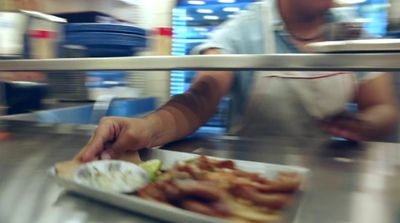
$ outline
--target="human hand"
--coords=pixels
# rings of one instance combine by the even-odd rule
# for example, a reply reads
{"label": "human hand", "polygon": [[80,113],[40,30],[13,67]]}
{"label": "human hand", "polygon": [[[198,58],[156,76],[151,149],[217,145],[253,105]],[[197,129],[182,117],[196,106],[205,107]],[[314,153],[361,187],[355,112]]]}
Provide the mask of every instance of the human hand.
{"label": "human hand", "polygon": [[101,119],[100,123],[92,137],[77,156],[76,158],[84,162],[86,162],[97,159],[109,159],[117,157],[120,154],[128,150],[134,151],[151,146],[152,136],[148,121],[144,119],[138,119],[119,117],[106,117]]}
{"label": "human hand", "polygon": [[356,141],[365,140],[366,136],[365,135],[365,129],[368,123],[362,119],[360,115],[349,113],[343,113],[336,116],[320,121],[320,127],[327,132],[335,136],[352,140]]}

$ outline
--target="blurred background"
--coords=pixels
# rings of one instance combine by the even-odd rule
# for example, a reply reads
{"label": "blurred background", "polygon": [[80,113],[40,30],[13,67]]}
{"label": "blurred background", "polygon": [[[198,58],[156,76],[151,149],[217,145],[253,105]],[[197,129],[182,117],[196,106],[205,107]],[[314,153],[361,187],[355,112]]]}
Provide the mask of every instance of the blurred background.
{"label": "blurred background", "polygon": [[[151,55],[188,55],[191,49],[201,43],[223,22],[233,17],[253,0],[75,0],[0,0],[0,59],[37,59],[91,57],[109,57]],[[49,73],[48,72],[0,72],[0,114],[5,118],[15,118],[48,122],[95,124],[101,115],[115,115],[132,116],[141,115],[153,110],[173,95],[181,93],[188,88],[194,75],[194,71],[173,71],[131,72],[121,71],[67,72]],[[370,36],[381,38],[400,38],[400,0],[338,0],[335,9],[338,13],[355,13],[357,18],[351,25],[356,29],[364,28]],[[224,131],[229,123],[227,116],[229,112],[229,98],[225,98],[220,104],[218,113],[204,127],[209,131]],[[396,75],[396,85],[400,86],[399,75]],[[341,39],[352,38],[342,35]]]}

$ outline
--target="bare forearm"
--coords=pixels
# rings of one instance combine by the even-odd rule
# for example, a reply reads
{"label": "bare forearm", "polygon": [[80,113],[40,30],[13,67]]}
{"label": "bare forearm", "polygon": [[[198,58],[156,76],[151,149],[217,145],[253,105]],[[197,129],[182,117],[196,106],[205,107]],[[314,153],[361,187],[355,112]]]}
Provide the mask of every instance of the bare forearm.
{"label": "bare forearm", "polygon": [[363,123],[359,126],[360,135],[363,135],[367,139],[377,139],[382,137],[386,135],[392,131],[396,126],[398,124],[399,116],[397,107],[394,105],[382,105],[377,105],[360,112],[358,116]]}
{"label": "bare forearm", "polygon": [[[148,122],[153,133],[152,142],[153,146],[167,143],[184,137],[192,133],[206,122],[215,112],[220,99],[229,91],[233,78],[233,72],[229,71],[203,71],[198,73],[190,89],[183,94],[177,95],[175,96],[157,111],[147,117]],[[217,55],[223,53],[218,49],[209,49],[202,53],[205,54],[215,54]]]}
{"label": "bare forearm", "polygon": [[398,124],[399,115],[398,112],[398,102],[396,98],[395,90],[393,82],[392,75],[385,73],[361,84],[356,100],[359,104],[360,112],[359,116],[365,124],[361,126],[362,134],[368,138],[366,139],[376,139],[386,135]]}
{"label": "bare forearm", "polygon": [[163,144],[186,136],[192,133],[201,126],[215,113],[218,103],[228,89],[222,89],[216,78],[233,74],[229,71],[208,71],[206,72],[201,72],[198,79],[193,84],[189,90],[183,94],[177,95],[175,96],[157,111],[147,117],[151,126],[153,134],[152,146]]}
{"label": "bare forearm", "polygon": [[[149,146],[155,146],[160,145],[176,140],[185,136],[194,131],[191,130],[195,128],[199,125],[194,121],[195,117],[194,114],[192,115],[186,113],[184,108],[178,108],[172,105],[165,105],[157,111],[146,117],[145,118],[150,125],[150,132],[152,132],[151,143]],[[193,117],[192,121],[189,121],[192,119],[189,117]]]}

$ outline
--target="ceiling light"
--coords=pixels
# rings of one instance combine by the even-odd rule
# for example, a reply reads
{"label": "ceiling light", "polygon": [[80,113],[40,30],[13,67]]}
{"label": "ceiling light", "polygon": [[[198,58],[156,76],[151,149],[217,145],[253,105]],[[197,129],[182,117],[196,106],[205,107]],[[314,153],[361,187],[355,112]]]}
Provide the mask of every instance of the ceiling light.
{"label": "ceiling light", "polygon": [[205,19],[208,20],[217,20],[220,18],[217,16],[207,15],[202,17]]}
{"label": "ceiling light", "polygon": [[209,9],[198,9],[196,10],[198,13],[209,14],[213,13],[213,10]]}
{"label": "ceiling light", "polygon": [[203,5],[206,3],[204,1],[196,0],[189,0],[188,3],[188,4],[197,5]]}
{"label": "ceiling light", "polygon": [[223,8],[223,11],[228,12],[236,12],[240,11],[240,8],[234,7],[227,7]]}
{"label": "ceiling light", "polygon": [[334,1],[338,4],[344,5],[348,4],[346,5],[353,4],[357,4],[365,2],[367,0],[336,0]]}
{"label": "ceiling light", "polygon": [[119,0],[122,2],[127,3],[125,4],[135,5],[139,4],[139,0]]}
{"label": "ceiling light", "polygon": [[183,17],[182,19],[188,21],[192,21],[195,19],[193,17],[185,16],[187,17]]}

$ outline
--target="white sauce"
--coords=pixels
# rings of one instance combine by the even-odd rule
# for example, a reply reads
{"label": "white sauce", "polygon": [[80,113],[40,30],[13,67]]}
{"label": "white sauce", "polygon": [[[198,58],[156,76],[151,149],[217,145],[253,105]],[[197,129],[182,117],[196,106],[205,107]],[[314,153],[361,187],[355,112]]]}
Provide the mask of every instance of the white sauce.
{"label": "white sauce", "polygon": [[89,185],[100,189],[114,191],[118,191],[125,192],[132,191],[143,186],[146,182],[140,175],[131,171],[127,171],[123,172],[115,170],[111,171],[103,172],[98,171],[91,176],[91,177],[86,179]]}

